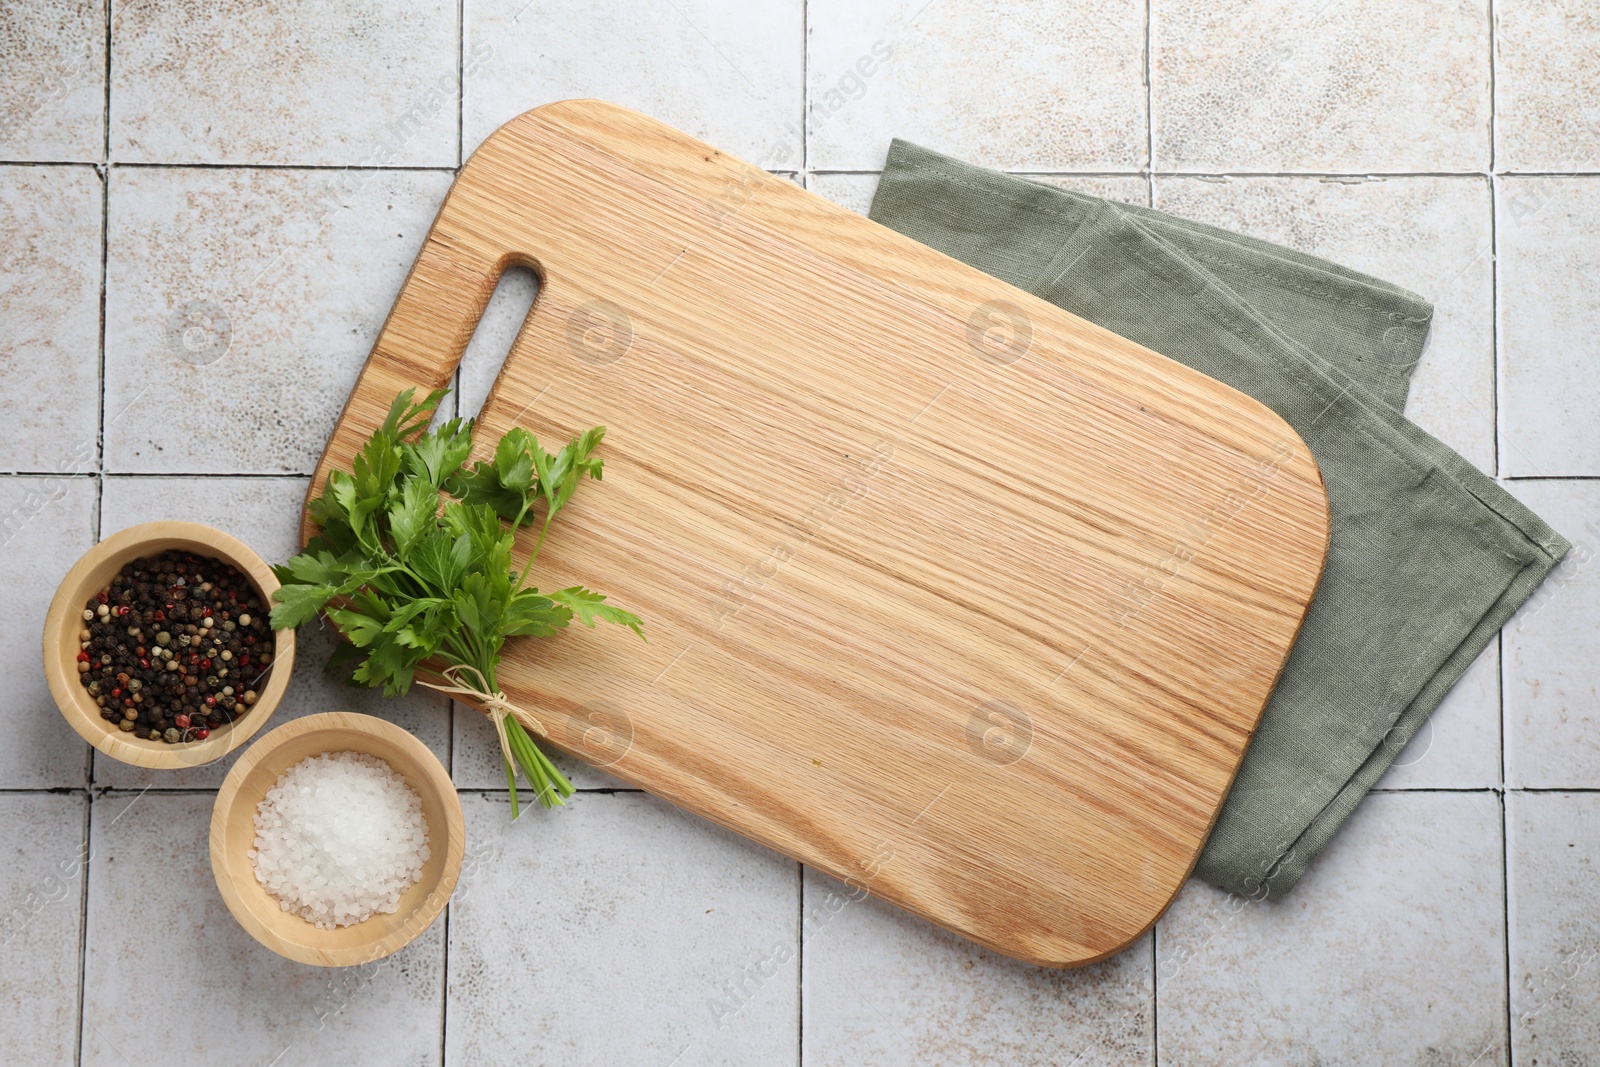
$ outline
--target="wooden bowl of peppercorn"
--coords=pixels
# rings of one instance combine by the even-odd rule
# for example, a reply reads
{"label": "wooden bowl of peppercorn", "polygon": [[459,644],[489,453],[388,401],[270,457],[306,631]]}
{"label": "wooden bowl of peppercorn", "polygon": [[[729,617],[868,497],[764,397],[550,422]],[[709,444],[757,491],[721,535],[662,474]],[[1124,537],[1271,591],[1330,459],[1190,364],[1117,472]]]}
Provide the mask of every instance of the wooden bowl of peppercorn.
{"label": "wooden bowl of peppercorn", "polygon": [[96,749],[119,761],[147,768],[172,769],[208,764],[243,745],[269,719],[287,687],[294,659],[294,632],[271,630],[268,616],[278,581],[268,565],[243,542],[217,529],[195,523],[164,521],[135,526],[106,538],[84,555],[63,578],[47,613],[43,637],[43,663],[52,694],[66,721]]}

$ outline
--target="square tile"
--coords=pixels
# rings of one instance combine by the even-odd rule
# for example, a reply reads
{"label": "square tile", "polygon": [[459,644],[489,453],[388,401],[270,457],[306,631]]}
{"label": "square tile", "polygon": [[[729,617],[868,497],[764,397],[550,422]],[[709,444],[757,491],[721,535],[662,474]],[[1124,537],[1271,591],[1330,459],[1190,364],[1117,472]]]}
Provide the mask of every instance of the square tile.
{"label": "square tile", "polygon": [[0,9],[0,53],[7,76],[0,83],[0,159],[97,162],[104,159],[105,62],[105,6],[97,0],[35,0],[25,5],[7,5]]}
{"label": "square tile", "polygon": [[1600,12],[1590,0],[1498,0],[1495,9],[1495,97],[1497,145],[1496,166],[1503,169],[1547,171],[1593,170],[1600,166],[1600,101],[1592,90],[1600,75]]}
{"label": "square tile", "polygon": [[1521,788],[1600,788],[1600,579],[1600,482],[1585,480],[1540,480],[1509,483],[1514,494],[1572,542],[1574,548],[1504,628],[1506,785]]}
{"label": "square tile", "polygon": [[[105,535],[144,522],[171,519],[209,524],[243,540],[270,564],[280,563],[297,551],[299,522],[309,479],[297,477],[218,477],[196,478],[110,476],[105,479],[101,526]],[[341,711],[373,715],[397,723],[418,737],[449,767],[451,714],[448,700],[419,686],[402,698],[386,698],[381,691],[352,686],[322,670],[337,640],[332,629],[309,623],[298,631],[293,677],[281,703],[261,730],[267,731],[306,714]],[[212,763],[192,768],[154,771],[129,765],[95,752],[95,785],[120,789],[161,788],[217,788],[243,749]]]}
{"label": "square tile", "polygon": [[862,174],[852,173],[811,173],[806,176],[805,184],[807,189],[838,205],[864,216],[868,214],[881,174],[875,172]]}
{"label": "square tile", "polygon": [[1223,180],[1157,177],[1156,207],[1177,215],[1274,241],[1412,290],[1436,305],[1430,338],[1413,378],[1406,414],[1484,471],[1494,472],[1493,232],[1487,179],[1416,177],[1346,182],[1304,178],[1235,178]]}
{"label": "square tile", "polygon": [[1291,0],[1151,0],[1152,85],[1155,167],[1165,171],[1305,171],[1338,173],[1483,170],[1490,155],[1490,30],[1488,0],[1441,0],[1399,5],[1380,0],[1306,3]]}
{"label": "square tile", "polygon": [[1498,184],[1498,229],[1501,377],[1501,472],[1512,476],[1600,476],[1600,376],[1595,375],[1593,338],[1600,332],[1600,177],[1550,178],[1502,178]]}
{"label": "square tile", "polygon": [[7,251],[0,277],[6,315],[0,321],[0,371],[8,428],[0,448],[0,470],[69,473],[90,471],[97,466],[99,426],[99,316],[101,256],[102,183],[90,167],[0,166],[0,243]]}
{"label": "square tile", "polygon": [[439,920],[392,957],[359,967],[332,969],[311,967],[282,958],[254,940],[233,918],[218,893],[210,865],[208,838],[213,794],[146,794],[112,793],[95,799],[92,837],[94,853],[89,882],[81,1063],[98,1067],[214,1061],[225,1048],[227,1061],[289,1067],[334,1063],[437,1064],[442,1040],[445,924]]}
{"label": "square tile", "polygon": [[450,906],[450,965],[446,1063],[468,1065],[500,1061],[515,1047],[518,1062],[584,1064],[793,1064],[798,1048],[798,976],[795,952],[800,886],[794,862],[644,794],[581,794],[557,811],[528,810],[513,824],[504,793],[463,796],[468,840],[476,847],[475,862]]}
{"label": "square tile", "polygon": [[122,473],[310,473],[449,186],[450,174],[409,172],[121,168],[111,176],[106,329],[106,466]]}
{"label": "square tile", "polygon": [[90,477],[43,477],[0,477],[0,547],[9,562],[0,580],[0,602],[7,606],[6,620],[0,634],[0,674],[9,680],[0,691],[0,719],[7,742],[0,750],[0,789],[84,787],[90,748],[65,721],[49,691],[41,666],[39,645],[47,609],[59,583],[77,559],[95,543],[96,482]]}
{"label": "square tile", "polygon": [[1145,6],[1137,0],[1093,0],[1068,6],[1041,0],[1009,4],[907,0],[883,5],[837,0],[812,0],[808,5],[808,165],[817,169],[874,170],[882,167],[892,137],[902,137],[981,165],[1018,170],[1137,170],[1147,165],[1146,89],[1143,81]]}
{"label": "square tile", "polygon": [[458,30],[456,5],[448,0],[389,2],[349,7],[300,0],[246,7],[195,5],[175,0],[112,0],[111,158],[120,162],[173,163],[454,167],[458,148]]}
{"label": "square tile", "polygon": [[1516,1062],[1526,1064],[1574,1064],[1591,1062],[1600,1032],[1600,999],[1595,996],[1596,971],[1600,964],[1600,893],[1596,857],[1600,855],[1600,796],[1593,794],[1511,794],[1507,808],[1512,1042]]}
{"label": "square tile", "polygon": [[682,0],[644,5],[618,0],[467,0],[465,7],[464,78],[464,148],[468,154],[501,124],[538,105],[571,98],[599,98],[637,110],[767,170],[794,170],[801,167],[804,33],[802,0]]}
{"label": "square tile", "polygon": [[1498,639],[1489,643],[1374,786],[1380,789],[1484,789],[1501,785],[1500,649]]}
{"label": "square tile", "polygon": [[1495,794],[1402,792],[1369,795],[1290,897],[1276,903],[1258,902],[1191,880],[1157,928],[1158,1040],[1162,1063],[1251,1065],[1354,1063],[1506,1064],[1507,1058],[1501,810]]}
{"label": "square tile", "polygon": [[[1149,206],[1149,183],[1145,177],[1138,175],[1025,175],[1031,180],[1110,200]],[[861,215],[867,215],[881,174],[831,173],[810,173],[806,188]]]}
{"label": "square tile", "polygon": [[877,1065],[996,1065],[1002,1067],[1067,1064],[1149,1064],[1153,1056],[1152,945],[1148,935],[1112,959],[1081,969],[1051,970],[1005,958],[809,868],[805,871],[803,1063],[808,1067],[869,1063]]}
{"label": "square tile", "polygon": [[82,927],[82,884],[90,852],[85,832],[88,801],[83,795],[0,794],[0,901],[4,901],[5,915],[0,921],[0,956],[6,963],[0,970],[0,1035],[4,1035],[7,1061],[20,1064],[72,1063],[76,1053],[79,1024],[79,964]]}

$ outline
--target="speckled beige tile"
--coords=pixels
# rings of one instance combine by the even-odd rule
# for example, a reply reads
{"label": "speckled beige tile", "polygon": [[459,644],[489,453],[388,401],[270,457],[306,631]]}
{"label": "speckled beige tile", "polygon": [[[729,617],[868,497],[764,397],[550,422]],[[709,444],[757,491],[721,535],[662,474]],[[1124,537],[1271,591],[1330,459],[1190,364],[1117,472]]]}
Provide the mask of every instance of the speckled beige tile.
{"label": "speckled beige tile", "polygon": [[644,794],[578,794],[564,810],[526,810],[514,824],[504,794],[464,795],[469,846],[481,857],[451,903],[447,1064],[519,1063],[704,1065],[793,1063],[798,1045],[798,975],[794,958],[799,888],[795,863]]}
{"label": "speckled beige tile", "polygon": [[449,0],[345,6],[293,0],[262,4],[239,0],[199,5],[180,0],[112,0],[111,155],[118,162],[379,166],[455,166],[458,157],[458,34],[456,5]]}
{"label": "speckled beige tile", "polygon": [[809,190],[860,215],[867,215],[880,177],[877,173],[864,174],[842,173],[813,173],[806,176],[806,186]]}
{"label": "speckled beige tile", "polygon": [[1495,74],[1497,150],[1496,165],[1500,169],[1546,171],[1591,170],[1600,168],[1600,101],[1593,89],[1600,76],[1600,11],[1591,0],[1498,0],[1496,5]]}
{"label": "speckled beige tile", "polygon": [[1498,227],[1501,376],[1501,472],[1510,476],[1600,476],[1600,376],[1594,372],[1594,338],[1600,334],[1600,177],[1550,178],[1503,178],[1498,185]]}
{"label": "speckled beige tile", "polygon": [[101,181],[91,167],[0,166],[0,245],[6,252],[0,271],[0,297],[5,303],[0,323],[0,391],[8,429],[0,446],[0,470],[68,473],[92,471],[96,466],[99,425],[99,321],[102,191]]}
{"label": "speckled beige tile", "polygon": [[1501,729],[1499,641],[1491,641],[1377,782],[1376,789],[1478,789],[1496,787],[1501,783]]}
{"label": "speckled beige tile", "polygon": [[[1031,179],[1062,188],[1117,201],[1149,206],[1148,182],[1144,177],[1136,175],[1061,175],[1045,176],[1023,175]],[[879,174],[827,173],[814,173],[808,176],[808,189],[859,214],[867,215],[879,180]]]}
{"label": "speckled beige tile", "polygon": [[106,411],[127,415],[107,428],[107,468],[123,472],[307,473],[312,469],[447,190],[450,174],[414,172],[123,168],[111,172],[107,301]]}
{"label": "speckled beige tile", "polygon": [[1383,0],[1317,0],[1151,0],[1152,97],[1156,169],[1211,173],[1244,171],[1383,172],[1480,170],[1489,164],[1490,64],[1488,0],[1435,0],[1397,5]]}
{"label": "speckled beige tile", "polygon": [[1302,178],[1236,178],[1225,180],[1159,177],[1154,182],[1158,209],[1287,245],[1411,289],[1436,305],[1428,346],[1414,374],[1406,414],[1483,470],[1494,471],[1493,263],[1490,194],[1487,179],[1422,177],[1350,182]]}
{"label": "speckled beige tile", "polygon": [[6,73],[0,81],[0,160],[33,160],[98,162],[104,159],[105,56],[105,6],[98,0],[32,0],[0,5],[0,66]]}
{"label": "speckled beige tile", "polygon": [[1600,797],[1592,793],[1509,794],[1507,801],[1511,1016],[1513,1050],[1517,1064],[1558,1065],[1589,1063],[1600,1044],[1600,996],[1596,995],[1600,958]]}
{"label": "speckled beige tile", "polygon": [[1291,895],[1278,903],[1253,902],[1192,880],[1157,927],[1158,1042],[1162,1064],[1294,1065],[1407,1063],[1487,1067],[1507,1063],[1501,823],[1499,800],[1493,793],[1400,793],[1369,795]]}
{"label": "speckled beige tile", "polygon": [[[300,514],[309,479],[294,477],[219,477],[193,478],[110,476],[105,479],[101,526],[104,536],[142,522],[175,519],[212,525],[245,541],[270,564],[282,562],[297,550]],[[336,641],[333,633],[311,622],[299,632],[293,679],[283,700],[261,731],[265,732],[303,715],[331,711],[347,711],[378,716],[397,723],[419,737],[448,767],[450,758],[451,711],[446,699],[420,688],[402,698],[386,698],[378,691],[350,686],[322,669]],[[137,789],[152,785],[161,788],[217,788],[237,757],[237,753],[205,766],[155,772],[125,764],[95,753],[94,782],[99,787]]]}
{"label": "speckled beige tile", "polygon": [[801,165],[803,21],[801,0],[757,0],[745,4],[720,0],[673,0],[669,3],[641,5],[619,0],[467,0],[465,7],[464,81],[464,148],[469,153],[500,124],[535,106],[570,98],[599,98],[638,110],[768,170],[794,170]]}
{"label": "speckled beige tile", "polygon": [[1506,785],[1536,788],[1600,788],[1600,482],[1588,480],[1539,480],[1508,483],[1507,488],[1572,542],[1574,548],[1504,629]]}
{"label": "speckled beige tile", "polygon": [[0,477],[0,548],[8,562],[0,580],[0,603],[6,606],[0,625],[0,675],[8,680],[0,692],[0,724],[7,741],[0,749],[0,789],[35,789],[85,786],[89,748],[67,724],[52,699],[41,668],[39,642],[48,605],[65,573],[94,542],[97,488],[92,477]]}
{"label": "speckled beige tile", "polygon": [[286,960],[257,943],[235,921],[218,894],[210,866],[208,834],[213,794],[111,793],[94,800],[84,988],[82,1063],[94,1067],[227,1061],[288,1067],[355,1062],[413,1067],[438,1064],[443,1021],[444,923],[438,920],[402,951],[375,964],[339,969],[316,968]]}
{"label": "speckled beige tile", "polygon": [[78,966],[82,923],[82,883],[90,852],[85,822],[88,801],[83,795],[0,795],[0,939],[0,1037],[8,1063],[36,1065],[73,1063],[77,1044],[79,1012]]}
{"label": "speckled beige tile", "polygon": [[992,0],[926,3],[916,0],[881,5],[839,0],[812,0],[808,6],[808,162],[817,169],[866,170],[882,167],[892,136],[903,137],[979,164],[1019,170],[1137,170],[1147,165],[1146,94],[1143,79],[1144,5],[1136,0],[1094,0],[1069,6],[1038,0],[1007,4]]}
{"label": "speckled beige tile", "polygon": [[864,1064],[928,1067],[1148,1064],[1153,1054],[1152,944],[1147,936],[1114,958],[1083,969],[1053,970],[1023,964],[998,955],[808,868],[805,877],[803,1064],[807,1067]]}

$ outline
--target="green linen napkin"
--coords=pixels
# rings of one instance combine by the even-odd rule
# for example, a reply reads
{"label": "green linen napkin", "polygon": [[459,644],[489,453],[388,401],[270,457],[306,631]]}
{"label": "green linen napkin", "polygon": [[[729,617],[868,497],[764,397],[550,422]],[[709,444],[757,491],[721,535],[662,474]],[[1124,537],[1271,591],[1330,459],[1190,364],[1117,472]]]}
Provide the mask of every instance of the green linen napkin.
{"label": "green linen napkin", "polygon": [[972,166],[897,139],[893,145],[870,211],[873,219],[1252,396],[1283,416],[1309,446],[1327,484],[1332,524],[1329,554],[1319,589],[1195,872],[1206,880],[1242,894],[1275,898],[1287,892],[1482,649],[1569,549],[1568,542],[1459,455],[1405,419],[1400,412],[1431,321],[1432,305],[1401,288],[1282,247],[1149,210],[1069,192]]}

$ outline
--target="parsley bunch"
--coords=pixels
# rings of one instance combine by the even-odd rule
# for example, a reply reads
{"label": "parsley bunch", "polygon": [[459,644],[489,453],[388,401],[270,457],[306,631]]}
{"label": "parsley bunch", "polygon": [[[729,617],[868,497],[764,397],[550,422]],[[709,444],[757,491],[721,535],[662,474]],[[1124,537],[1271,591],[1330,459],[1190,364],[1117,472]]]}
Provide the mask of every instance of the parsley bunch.
{"label": "parsley bunch", "polygon": [[[493,717],[502,746],[514,818],[517,814],[516,765],[520,768],[545,808],[564,802],[574,788],[530,737],[519,717],[544,732],[536,717],[509,704],[494,676],[503,644],[510,637],[552,635],[575,616],[590,628],[599,620],[626,626],[643,638],[641,620],[580,585],[544,593],[524,583],[554,517],[568,501],[584,475],[600,480],[603,461],[592,456],[606,430],[595,426],[551,455],[528,431],[515,427],[498,441],[492,460],[468,464],[474,421],[455,418],[428,429],[445,389],[414,403],[414,389],[398,395],[385,420],[357,456],[350,471],[335,470],[307,511],[320,530],[301,553],[274,569],[281,583],[270,618],[274,629],[295,628],[324,612],[350,642],[335,651],[329,668],[356,662],[352,682],[403,695],[421,671],[424,686],[476,698]],[[541,521],[537,542],[519,573],[511,560],[517,528]]]}

